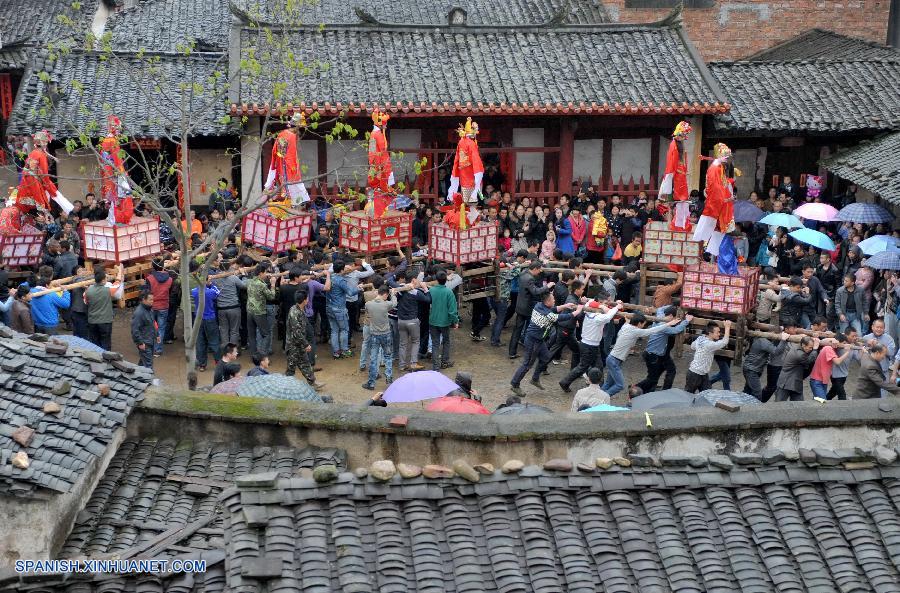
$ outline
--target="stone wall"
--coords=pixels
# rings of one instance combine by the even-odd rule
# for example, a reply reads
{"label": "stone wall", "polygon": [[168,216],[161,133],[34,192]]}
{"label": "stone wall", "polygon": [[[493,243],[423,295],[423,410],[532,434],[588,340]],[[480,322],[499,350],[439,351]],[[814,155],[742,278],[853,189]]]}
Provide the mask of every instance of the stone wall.
{"label": "stone wall", "polygon": [[[751,0],[736,1],[714,0],[684,0],[683,19],[690,38],[706,61],[740,59],[784,41],[813,28],[820,28],[884,43],[887,36],[890,2],[886,0],[800,0],[783,1]],[[650,22],[664,18],[678,4],[679,0],[604,0],[604,4],[612,20],[624,23]],[[786,81],[786,84],[798,84],[803,81]]]}
{"label": "stone wall", "polygon": [[[536,465],[553,458],[567,458],[574,462],[590,463],[597,457],[614,457],[634,453],[693,455],[759,451],[770,447],[792,452],[802,448],[866,448],[900,446],[900,435],[893,434],[900,421],[900,407],[891,400],[830,402],[825,406],[811,402],[774,404],[744,409],[731,413],[715,408],[653,411],[648,428],[644,413],[584,414],[561,414],[514,417],[471,416],[330,405],[316,405],[218,395],[152,390],[128,422],[129,435],[144,438],[166,434],[177,438],[235,442],[242,445],[339,447],[347,450],[349,467],[366,466],[379,459],[415,464],[448,464],[461,457],[473,463],[487,462],[498,466],[513,458]],[[397,414],[408,414],[406,426],[391,426]]]}

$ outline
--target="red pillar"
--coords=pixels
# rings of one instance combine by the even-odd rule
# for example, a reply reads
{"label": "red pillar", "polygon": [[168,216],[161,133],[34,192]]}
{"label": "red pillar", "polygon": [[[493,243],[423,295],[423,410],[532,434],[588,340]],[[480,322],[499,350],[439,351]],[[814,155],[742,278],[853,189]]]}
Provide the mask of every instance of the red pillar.
{"label": "red pillar", "polygon": [[563,118],[560,123],[560,134],[559,145],[560,149],[558,161],[558,190],[560,194],[565,193],[570,193],[573,178],[574,160],[574,122],[569,118]]}

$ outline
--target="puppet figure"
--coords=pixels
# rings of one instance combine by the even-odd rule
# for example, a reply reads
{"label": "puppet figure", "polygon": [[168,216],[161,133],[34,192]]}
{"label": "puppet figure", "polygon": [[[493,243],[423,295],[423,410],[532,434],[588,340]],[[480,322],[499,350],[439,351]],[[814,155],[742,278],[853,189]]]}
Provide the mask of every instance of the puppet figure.
{"label": "puppet figure", "polygon": [[392,187],[395,184],[386,135],[386,126],[390,116],[376,108],[372,113],[373,127],[369,140],[368,153],[368,186],[369,200],[373,202],[374,217],[381,217],[394,198]]}
{"label": "puppet figure", "polygon": [[121,125],[119,118],[112,114],[108,118],[108,134],[101,142],[99,151],[101,162],[101,195],[110,205],[107,221],[110,225],[120,224],[125,225],[129,224],[133,216],[134,208],[130,186],[128,182],[123,161],[120,156],[120,147],[119,140]]}
{"label": "puppet figure", "polygon": [[301,112],[293,115],[290,121],[290,127],[278,133],[273,144],[270,167],[264,188],[265,192],[271,192],[276,185],[280,201],[289,201],[291,205],[296,206],[308,202],[310,198],[306,188],[302,181],[300,158],[300,150],[298,144],[300,128],[306,126],[306,118]]}
{"label": "puppet figure", "polygon": [[707,241],[706,251],[714,255],[719,255],[719,247],[725,234],[732,232],[735,228],[734,215],[734,175],[740,173],[733,166],[731,161],[732,155],[731,149],[723,143],[718,143],[713,148],[714,157],[707,171],[706,178],[706,200],[703,212],[698,222],[693,237],[694,241]]}
{"label": "puppet figure", "polygon": [[669,224],[670,229],[678,231],[689,231],[691,227],[689,220],[689,194],[687,178],[688,168],[688,158],[685,148],[685,142],[693,131],[688,121],[682,121],[676,126],[667,152],[665,174],[659,189],[659,197],[672,196],[674,200],[674,214]]}
{"label": "puppet figure", "polygon": [[46,149],[52,139],[49,132],[43,130],[36,133],[33,138],[34,148],[27,156],[18,188],[16,200],[16,206],[23,215],[31,215],[36,211],[41,212],[49,210],[50,206],[49,199],[54,200],[67,215],[74,207],[59,191],[49,176],[49,154]]}
{"label": "puppet figure", "polygon": [[479,131],[478,124],[467,118],[465,125],[460,125],[457,131],[460,137],[457,147],[451,175],[451,181],[448,193],[448,201],[461,188],[464,200],[471,203],[477,202],[482,182],[484,167],[478,149],[476,138]]}

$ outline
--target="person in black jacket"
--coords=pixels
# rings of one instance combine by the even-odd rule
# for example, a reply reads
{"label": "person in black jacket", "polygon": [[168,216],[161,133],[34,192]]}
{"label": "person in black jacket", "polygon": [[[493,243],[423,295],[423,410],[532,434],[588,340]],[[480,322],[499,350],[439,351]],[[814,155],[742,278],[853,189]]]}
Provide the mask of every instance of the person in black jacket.
{"label": "person in black jacket", "polygon": [[518,357],[517,351],[520,339],[528,323],[535,305],[555,284],[550,282],[547,286],[542,286],[540,280],[540,272],[542,265],[539,260],[533,260],[529,265],[528,270],[522,273],[519,278],[519,292],[515,307],[516,319],[509,345],[509,358],[514,359]]}
{"label": "person in black jacket", "polygon": [[147,290],[141,292],[140,303],[135,309],[132,319],[131,328],[132,339],[139,352],[139,365],[153,369],[153,348],[158,339],[158,334],[154,320],[152,309],[153,301],[153,294]]}
{"label": "person in black jacket", "polygon": [[[560,364],[556,361],[561,355],[566,346],[573,352],[570,364],[570,370],[578,366],[580,353],[579,346],[579,342],[576,336],[577,319],[573,318],[557,322],[556,342],[551,346],[551,358],[554,364]],[[585,289],[585,284],[577,279],[572,279],[569,284],[568,289],[568,294],[562,303],[557,303],[557,306],[567,304],[579,305]]]}
{"label": "person in black jacket", "polygon": [[791,277],[787,291],[782,293],[782,308],[780,314],[781,324],[786,326],[790,320],[791,325],[800,325],[803,309],[812,301],[812,297],[809,292],[808,288],[804,287],[801,278],[797,277]]}

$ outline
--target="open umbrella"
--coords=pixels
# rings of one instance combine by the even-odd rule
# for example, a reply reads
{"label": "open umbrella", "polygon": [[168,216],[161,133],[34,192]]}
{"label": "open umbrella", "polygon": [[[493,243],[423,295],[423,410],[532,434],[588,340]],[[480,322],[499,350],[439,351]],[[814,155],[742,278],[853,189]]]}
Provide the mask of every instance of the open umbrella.
{"label": "open umbrella", "polygon": [[828,204],[811,202],[803,204],[793,211],[793,215],[811,220],[827,222],[833,221],[838,216],[838,210]]}
{"label": "open umbrella", "polygon": [[445,396],[437,399],[432,402],[426,407],[426,411],[455,413],[464,414],[476,414],[489,415],[490,413],[481,403],[467,397],[461,396]]}
{"label": "open umbrella", "polygon": [[631,401],[631,407],[632,411],[643,411],[661,408],[682,408],[691,407],[696,397],[692,394],[677,388],[672,388],[665,390],[651,392],[635,397]]}
{"label": "open umbrella", "polygon": [[551,414],[554,412],[550,409],[540,405],[525,403],[521,403],[517,404],[513,404],[496,410],[491,414],[496,416],[503,415],[538,415]]}
{"label": "open umbrella", "polygon": [[900,240],[890,235],[876,235],[860,242],[858,246],[864,254],[869,255],[900,248]]}
{"label": "open umbrella", "polygon": [[615,412],[630,411],[630,409],[625,407],[614,406],[607,404],[601,404],[587,409],[581,410],[581,412]]}
{"label": "open umbrella", "polygon": [[833,242],[828,236],[821,232],[806,228],[801,228],[790,232],[789,236],[793,238],[797,241],[814,247],[828,251],[834,250],[835,246]]}
{"label": "open umbrella", "polygon": [[420,371],[407,374],[394,381],[384,392],[383,400],[389,403],[406,403],[441,397],[459,388],[451,379],[436,371]]}
{"label": "open umbrella", "polygon": [[305,382],[289,376],[275,374],[269,374],[250,377],[246,377],[244,381],[238,386],[236,392],[238,396],[314,402],[321,403],[323,399]]}
{"label": "open umbrella", "polygon": [[98,346],[91,342],[82,338],[72,335],[57,335],[52,338],[68,343],[73,349],[78,349],[88,351],[101,352],[105,351],[102,347]]}
{"label": "open umbrella", "polygon": [[765,214],[762,210],[752,203],[746,200],[737,200],[734,204],[734,218],[735,222],[758,222]]}
{"label": "open umbrella", "polygon": [[709,405],[713,405],[719,401],[740,405],[754,406],[762,403],[753,396],[746,393],[720,389],[708,389],[700,393],[695,401],[695,406],[702,405],[708,405],[701,402],[708,402]]}
{"label": "open umbrella", "polygon": [[874,204],[862,203],[857,202],[846,206],[840,210],[835,220],[847,222],[854,222],[868,224],[873,224],[889,222],[893,220],[893,215],[883,208]]}
{"label": "open umbrella", "polygon": [[872,268],[880,270],[900,270],[900,250],[891,250],[878,253],[870,257],[866,260],[865,265]]}
{"label": "open umbrella", "polygon": [[237,393],[237,388],[244,382],[247,377],[242,376],[238,376],[219,383],[213,386],[210,390],[211,393],[226,394],[230,394]]}
{"label": "open umbrella", "polygon": [[788,228],[798,228],[803,227],[803,225],[796,216],[784,213],[769,213],[758,222],[764,224]]}

